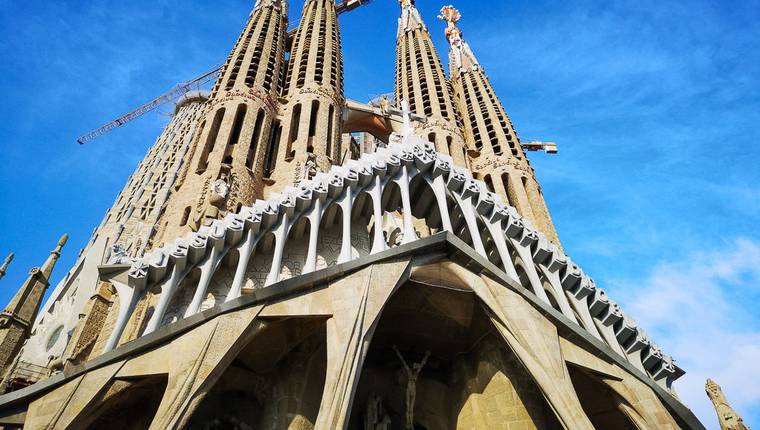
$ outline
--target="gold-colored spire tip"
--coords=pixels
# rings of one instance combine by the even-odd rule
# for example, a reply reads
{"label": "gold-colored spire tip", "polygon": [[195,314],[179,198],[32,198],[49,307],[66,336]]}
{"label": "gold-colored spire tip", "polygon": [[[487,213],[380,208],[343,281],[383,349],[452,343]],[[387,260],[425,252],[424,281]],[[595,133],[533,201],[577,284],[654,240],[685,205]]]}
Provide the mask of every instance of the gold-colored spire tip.
{"label": "gold-colored spire tip", "polygon": [[58,243],[59,248],[60,247],[63,247],[67,242],[69,238],[68,234],[66,232],[60,239]]}

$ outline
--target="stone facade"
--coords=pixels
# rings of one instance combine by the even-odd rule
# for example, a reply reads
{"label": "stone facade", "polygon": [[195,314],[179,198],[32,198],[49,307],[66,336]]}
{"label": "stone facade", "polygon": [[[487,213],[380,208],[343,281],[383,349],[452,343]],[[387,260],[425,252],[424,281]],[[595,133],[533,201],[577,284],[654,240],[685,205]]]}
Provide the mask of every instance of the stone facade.
{"label": "stone facade", "polygon": [[[453,8],[443,8],[451,44],[452,80],[448,81],[414,1],[401,0],[397,50],[396,110],[385,101],[374,107],[345,100],[338,14],[362,1],[306,0],[298,29],[289,33],[287,3],[279,0],[258,0],[209,97],[180,103],[173,122],[133,177],[88,248],[101,250],[98,258],[86,256],[58,289],[21,357],[44,362],[51,376],[30,387],[0,397],[0,426],[33,428],[204,429],[389,429],[393,428],[488,429],[704,429],[675,395],[672,383],[684,373],[560,248],[540,189],[507,114],[455,24],[459,20]],[[143,200],[159,164],[174,166],[161,198]],[[133,234],[129,219],[142,211],[150,215],[149,233]],[[61,336],[41,347],[41,339],[57,331]]]}
{"label": "stone facade", "polygon": [[[69,358],[67,349],[75,333],[93,331],[80,326],[87,320],[87,307],[91,299],[99,294],[100,285],[98,267],[109,262],[124,261],[143,256],[145,252],[155,246],[154,237],[162,235],[159,220],[164,212],[173,210],[169,203],[177,184],[182,182],[187,163],[194,151],[193,140],[199,116],[203,111],[208,94],[197,92],[189,92],[177,103],[172,120],[132,175],[101,223],[95,230],[88,244],[80,254],[74,266],[63,279],[56,285],[33,325],[31,337],[23,349],[20,360],[31,365],[47,367],[53,362],[61,363]],[[56,342],[49,341],[57,333]]]}

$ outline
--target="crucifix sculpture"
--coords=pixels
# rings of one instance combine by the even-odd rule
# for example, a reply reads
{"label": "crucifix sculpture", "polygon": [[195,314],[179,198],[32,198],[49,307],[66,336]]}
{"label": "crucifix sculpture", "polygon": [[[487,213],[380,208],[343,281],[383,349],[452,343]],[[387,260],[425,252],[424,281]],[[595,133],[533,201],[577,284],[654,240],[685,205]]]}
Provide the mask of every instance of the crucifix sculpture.
{"label": "crucifix sculpture", "polygon": [[405,429],[410,430],[414,429],[414,420],[413,416],[414,412],[414,407],[416,399],[416,384],[420,373],[427,361],[430,355],[430,351],[427,351],[423,359],[420,363],[413,363],[411,369],[409,366],[403,356],[394,344],[393,348],[403,365],[407,376],[406,399],[406,424]]}

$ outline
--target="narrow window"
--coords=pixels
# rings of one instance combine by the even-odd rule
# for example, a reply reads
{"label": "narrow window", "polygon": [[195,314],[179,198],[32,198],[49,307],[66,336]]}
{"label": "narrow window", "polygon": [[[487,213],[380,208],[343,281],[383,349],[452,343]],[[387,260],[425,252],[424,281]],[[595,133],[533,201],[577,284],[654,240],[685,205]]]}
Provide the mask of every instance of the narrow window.
{"label": "narrow window", "polygon": [[508,201],[507,203],[512,206],[514,206],[514,202],[511,201],[511,195],[509,187],[509,174],[504,172],[501,176],[502,184],[504,188]]}
{"label": "narrow window", "polygon": [[203,173],[206,169],[208,165],[208,156],[213,152],[223,118],[226,110],[223,108],[216,113],[202,152],[197,169],[197,173]]}
{"label": "narrow window", "polygon": [[257,115],[255,124],[253,132],[251,138],[251,142],[249,148],[248,155],[246,161],[246,168],[253,169],[258,144],[261,138],[262,127],[265,114],[261,108]]}
{"label": "narrow window", "polygon": [[448,153],[449,155],[453,155],[452,146],[453,140],[451,136],[447,136],[446,139]]}
{"label": "narrow window", "polygon": [[433,144],[433,145],[437,152],[436,135],[435,133],[430,133],[428,136],[428,141]]}
{"label": "narrow window", "polygon": [[247,112],[247,105],[242,104],[239,105],[234,119],[232,131],[229,141],[229,146],[238,145]]}
{"label": "narrow window", "polygon": [[316,131],[319,112],[320,107],[320,103],[316,100],[312,102],[310,118],[308,139],[307,152],[312,153],[314,152],[313,141],[316,135]]}
{"label": "narrow window", "polygon": [[265,177],[271,177],[276,165],[278,149],[281,136],[282,132],[282,127],[278,121],[274,123],[272,127],[268,146],[269,148],[267,155],[265,166]]}
{"label": "narrow window", "polygon": [[223,164],[233,165],[234,149],[239,142],[243,126],[245,122],[247,110],[247,107],[244,103],[238,106],[233,122],[233,124],[223,160]]}
{"label": "narrow window", "polygon": [[297,104],[294,108],[291,121],[290,128],[290,133],[288,141],[288,150],[286,156],[288,158],[294,156],[294,152],[292,148],[292,144],[296,141],[298,136],[300,125],[301,109],[301,105]]}
{"label": "narrow window", "polygon": [[495,192],[494,184],[492,178],[490,174],[485,176],[484,181],[486,185],[489,192]]}
{"label": "narrow window", "polygon": [[185,227],[188,223],[192,208],[189,206],[185,208],[181,221],[180,226]]}
{"label": "narrow window", "polygon": [[331,105],[329,108],[328,124],[327,135],[326,150],[326,155],[332,159],[333,156],[332,151],[332,145],[334,140],[333,131],[334,111],[334,107]]}

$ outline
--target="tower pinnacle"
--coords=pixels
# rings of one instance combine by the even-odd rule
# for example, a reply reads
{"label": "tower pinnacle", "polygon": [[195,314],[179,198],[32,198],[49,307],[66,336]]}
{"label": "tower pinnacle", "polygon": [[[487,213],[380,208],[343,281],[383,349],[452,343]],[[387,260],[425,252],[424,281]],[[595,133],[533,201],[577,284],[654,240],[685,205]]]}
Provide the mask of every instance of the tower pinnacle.
{"label": "tower pinnacle", "polygon": [[64,234],[44,264],[41,269],[35,268],[31,270],[29,276],[8,305],[0,314],[0,376],[4,375],[28,337],[45,293],[49,285],[49,278],[65,244],[68,239],[68,235]]}
{"label": "tower pinnacle", "polygon": [[467,166],[465,139],[462,130],[461,118],[458,114],[451,86],[446,78],[440,58],[434,47],[431,36],[414,4],[414,0],[400,0],[401,11],[397,39],[395,95],[397,107],[401,108],[401,101],[406,100],[412,113],[426,117],[427,123],[414,125],[418,132],[434,145],[436,150],[451,156],[457,165]]}
{"label": "tower pinnacle", "polygon": [[398,33],[398,37],[405,32],[421,28],[425,29],[424,23],[415,5],[415,0],[398,0],[402,10],[403,11],[399,20]]}
{"label": "tower pinnacle", "polygon": [[465,73],[469,71],[476,70],[480,67],[478,62],[469,46],[463,39],[463,34],[457,24],[461,19],[461,13],[451,5],[442,8],[438,18],[446,22],[447,26],[445,33],[446,37],[450,44],[451,50],[451,65],[452,79],[458,79],[461,73]]}
{"label": "tower pinnacle", "polygon": [[721,430],[750,430],[744,423],[743,420],[733,408],[729,404],[720,386],[710,379],[708,379],[705,386],[706,393],[712,402],[716,410]]}
{"label": "tower pinnacle", "polygon": [[2,279],[5,275],[8,267],[12,261],[14,257],[14,253],[11,253],[5,260],[2,266],[0,266],[0,279]]}
{"label": "tower pinnacle", "polygon": [[55,265],[59,258],[62,250],[68,240],[68,234],[64,234],[60,239],[55,249],[51,252],[49,256],[41,268],[41,272],[44,277],[49,280]]}

